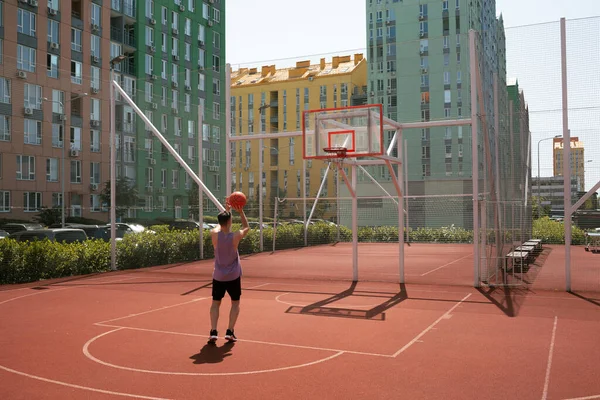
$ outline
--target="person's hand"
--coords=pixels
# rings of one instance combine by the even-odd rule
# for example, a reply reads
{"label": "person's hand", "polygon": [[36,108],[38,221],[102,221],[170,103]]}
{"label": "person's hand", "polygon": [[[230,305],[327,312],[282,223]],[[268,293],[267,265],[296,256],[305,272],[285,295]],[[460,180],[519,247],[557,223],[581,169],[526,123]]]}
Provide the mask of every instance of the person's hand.
{"label": "person's hand", "polygon": [[225,200],[225,210],[226,212],[230,212],[232,207],[231,208],[231,204],[229,202],[229,197],[226,197]]}

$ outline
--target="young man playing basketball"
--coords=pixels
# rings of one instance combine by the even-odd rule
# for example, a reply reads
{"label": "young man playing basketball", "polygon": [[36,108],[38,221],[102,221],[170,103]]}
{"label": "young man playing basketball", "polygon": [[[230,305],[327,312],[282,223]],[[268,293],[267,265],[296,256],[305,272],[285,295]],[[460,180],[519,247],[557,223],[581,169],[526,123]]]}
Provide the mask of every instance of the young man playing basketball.
{"label": "young man playing basketball", "polygon": [[239,242],[246,236],[250,229],[242,206],[235,209],[241,216],[242,227],[240,231],[231,232],[232,221],[231,206],[227,198],[224,212],[218,214],[219,225],[211,231],[212,242],[215,250],[215,260],[213,273],[212,294],[213,299],[210,311],[211,328],[209,342],[215,342],[218,338],[217,326],[221,301],[227,292],[231,299],[231,305],[228,328],[224,339],[234,343],[237,339],[234,333],[234,329],[239,313],[239,304],[241,293],[241,278],[242,272],[238,249]]}

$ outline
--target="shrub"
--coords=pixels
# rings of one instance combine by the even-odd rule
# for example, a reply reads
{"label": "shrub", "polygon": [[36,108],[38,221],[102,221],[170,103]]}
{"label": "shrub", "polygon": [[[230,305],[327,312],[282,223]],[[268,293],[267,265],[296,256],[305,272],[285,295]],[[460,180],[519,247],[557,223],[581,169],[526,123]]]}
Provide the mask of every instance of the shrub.
{"label": "shrub", "polygon": [[[562,222],[552,220],[548,217],[543,217],[533,221],[532,233],[535,238],[543,239],[543,243],[554,244],[565,244],[565,236],[564,223]],[[585,244],[585,231],[578,227],[573,226],[571,236],[573,245],[580,245]]]}

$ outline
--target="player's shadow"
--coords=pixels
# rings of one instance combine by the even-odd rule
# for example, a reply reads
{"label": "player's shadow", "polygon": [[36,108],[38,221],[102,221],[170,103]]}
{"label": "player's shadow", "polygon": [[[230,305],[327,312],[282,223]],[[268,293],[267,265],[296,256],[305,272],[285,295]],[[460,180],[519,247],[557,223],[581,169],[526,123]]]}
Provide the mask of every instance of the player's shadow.
{"label": "player's shadow", "polygon": [[[348,289],[323,300],[302,307],[298,306],[292,306],[286,310],[286,313],[333,317],[374,320],[385,321],[385,311],[395,306],[408,298],[408,296],[405,284],[399,284],[399,292],[390,297],[391,293],[378,293],[371,291],[363,291],[357,290],[357,282],[353,282]],[[380,304],[368,309],[335,307],[327,306],[350,296],[367,297],[371,298],[382,297],[387,299]]]}
{"label": "player's shadow", "polygon": [[232,355],[231,351],[235,344],[234,342],[228,342],[220,346],[219,346],[214,343],[208,343],[204,345],[200,352],[191,356],[190,359],[192,359],[194,364],[213,364],[223,362],[225,358],[229,357]]}

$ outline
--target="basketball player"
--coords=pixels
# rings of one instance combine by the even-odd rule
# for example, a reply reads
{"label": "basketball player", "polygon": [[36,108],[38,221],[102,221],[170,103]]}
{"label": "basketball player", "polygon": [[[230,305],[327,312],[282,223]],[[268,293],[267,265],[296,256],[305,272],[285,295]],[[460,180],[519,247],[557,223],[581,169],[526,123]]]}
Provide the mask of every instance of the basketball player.
{"label": "basketball player", "polygon": [[215,260],[213,273],[212,294],[213,299],[210,311],[211,328],[209,342],[215,342],[218,338],[217,326],[221,301],[227,292],[231,299],[231,305],[228,328],[224,339],[234,343],[237,339],[234,333],[234,329],[239,313],[239,305],[241,293],[241,278],[242,272],[238,249],[239,242],[246,236],[250,229],[242,206],[235,209],[241,216],[242,227],[240,231],[231,232],[232,219],[231,206],[227,198],[224,212],[218,213],[218,226],[210,231],[215,253]]}

